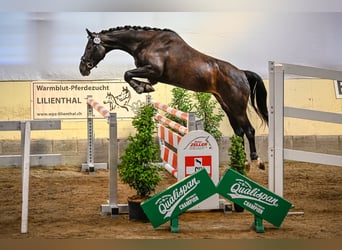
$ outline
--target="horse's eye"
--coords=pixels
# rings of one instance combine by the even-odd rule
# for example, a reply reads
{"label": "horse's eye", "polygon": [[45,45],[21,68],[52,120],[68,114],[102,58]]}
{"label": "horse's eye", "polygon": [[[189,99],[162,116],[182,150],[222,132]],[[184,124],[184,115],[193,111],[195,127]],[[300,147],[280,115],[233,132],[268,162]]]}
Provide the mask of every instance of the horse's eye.
{"label": "horse's eye", "polygon": [[93,66],[93,64],[89,62],[86,64],[88,68],[92,68]]}

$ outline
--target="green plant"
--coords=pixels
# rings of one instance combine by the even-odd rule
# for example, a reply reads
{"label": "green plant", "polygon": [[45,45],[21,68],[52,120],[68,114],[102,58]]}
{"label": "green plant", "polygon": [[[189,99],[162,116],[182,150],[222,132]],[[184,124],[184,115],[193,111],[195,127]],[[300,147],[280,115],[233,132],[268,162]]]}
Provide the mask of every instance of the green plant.
{"label": "green plant", "polygon": [[[171,102],[169,105],[174,108],[180,110],[184,112],[190,112],[194,110],[198,118],[202,120],[203,124],[204,130],[209,133],[218,141],[222,138],[222,132],[218,129],[221,122],[224,116],[224,112],[220,109],[216,111],[217,101],[212,99],[212,94],[208,93],[204,93],[196,92],[189,91],[182,88],[177,87],[172,89],[172,93],[173,97]],[[181,124],[186,127],[186,123],[180,119],[174,117],[169,114],[168,118]]]}
{"label": "green plant", "polygon": [[218,128],[224,116],[224,112],[220,108],[219,110],[215,112],[215,111],[217,104],[216,100],[212,100],[212,94],[208,93],[195,92],[194,94],[195,100],[197,100],[195,107],[196,109],[196,115],[202,120],[204,128],[204,130],[210,134],[219,142],[222,136],[222,133]]}
{"label": "green plant", "polygon": [[[190,92],[182,88],[176,87],[174,88],[173,88],[171,92],[173,97],[169,106],[182,111],[185,112],[191,112],[194,106],[192,102]],[[168,118],[184,126],[186,126],[186,122],[185,121],[171,115],[167,114],[167,118]]]}
{"label": "green plant", "polygon": [[228,151],[229,151],[230,162],[229,165],[230,167],[238,172],[243,175],[247,175],[246,156],[244,149],[243,140],[240,136],[234,135],[231,138],[231,145]]}
{"label": "green plant", "polygon": [[154,193],[156,187],[161,180],[161,178],[158,167],[153,165],[152,163],[156,158],[158,148],[154,141],[153,136],[155,125],[153,118],[156,111],[152,105],[143,105],[138,111],[131,124],[136,128],[137,132],[134,136],[128,136],[129,143],[121,158],[121,162],[118,165],[119,175],[122,181],[137,191],[136,198],[147,198],[153,191]]}

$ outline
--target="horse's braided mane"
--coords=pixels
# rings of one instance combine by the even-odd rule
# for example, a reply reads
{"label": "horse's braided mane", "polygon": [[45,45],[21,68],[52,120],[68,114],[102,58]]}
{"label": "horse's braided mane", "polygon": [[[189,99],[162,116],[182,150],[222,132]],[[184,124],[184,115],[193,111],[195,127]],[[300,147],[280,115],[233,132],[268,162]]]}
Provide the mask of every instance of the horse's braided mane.
{"label": "horse's braided mane", "polygon": [[143,27],[139,26],[133,26],[127,25],[125,26],[120,26],[113,28],[111,28],[107,30],[103,30],[99,33],[104,33],[116,31],[127,30],[138,30],[155,31],[162,31],[175,32],[169,29],[166,29],[154,28],[146,26]]}

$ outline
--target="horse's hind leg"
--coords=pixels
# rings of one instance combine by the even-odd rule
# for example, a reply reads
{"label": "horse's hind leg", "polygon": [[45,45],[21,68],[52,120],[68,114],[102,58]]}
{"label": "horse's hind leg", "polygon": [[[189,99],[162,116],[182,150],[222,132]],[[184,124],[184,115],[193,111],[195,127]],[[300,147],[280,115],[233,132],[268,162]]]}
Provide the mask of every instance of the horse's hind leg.
{"label": "horse's hind leg", "polygon": [[256,151],[255,138],[255,130],[251,124],[246,114],[239,116],[236,120],[235,116],[229,113],[228,117],[235,134],[243,138],[244,140],[244,136],[245,134],[248,140],[250,151],[250,156],[252,163],[252,165],[256,165],[261,169],[265,169],[264,163],[260,160]]}
{"label": "horse's hind leg", "polygon": [[[244,133],[245,135],[243,128],[239,126],[239,125],[232,115],[229,114],[228,117],[230,123],[233,129],[235,135],[236,135],[242,138],[243,142],[243,145],[245,145],[244,140]],[[248,172],[250,168],[250,164],[247,159],[245,163],[245,164],[247,167]]]}
{"label": "horse's hind leg", "polygon": [[[243,138],[244,138],[244,134],[245,134],[248,140],[250,149],[250,156],[252,161],[258,161],[259,168],[264,169],[264,165],[259,159],[258,155],[256,151],[255,140],[255,130],[252,126],[247,116],[246,111],[241,108],[239,110],[232,108],[229,107],[229,103],[230,104],[235,101],[230,99],[230,102],[225,102],[221,96],[222,95],[214,94],[215,97],[220,104],[222,108],[225,112],[233,129],[235,134]],[[238,104],[240,100],[235,100]],[[240,105],[235,105],[236,107],[240,107]]]}
{"label": "horse's hind leg", "polygon": [[242,127],[248,140],[250,149],[250,157],[252,162],[259,166],[260,169],[265,169],[264,163],[261,161],[256,151],[255,138],[255,130],[251,124],[246,114],[243,117]]}

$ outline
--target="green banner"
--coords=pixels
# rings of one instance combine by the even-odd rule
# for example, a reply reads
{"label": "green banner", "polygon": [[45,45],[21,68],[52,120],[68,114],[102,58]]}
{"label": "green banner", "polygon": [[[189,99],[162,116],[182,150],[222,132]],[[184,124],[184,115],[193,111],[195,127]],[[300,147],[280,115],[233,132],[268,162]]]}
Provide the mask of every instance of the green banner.
{"label": "green banner", "polygon": [[152,197],[141,204],[144,211],[151,223],[155,228],[176,217],[216,193],[216,187],[205,169],[202,169],[176,183],[160,193]]}
{"label": "green banner", "polygon": [[269,222],[275,226],[279,227],[286,216],[292,204],[286,200],[253,181],[235,171],[229,168],[218,184],[218,193],[256,215],[264,219]]}

